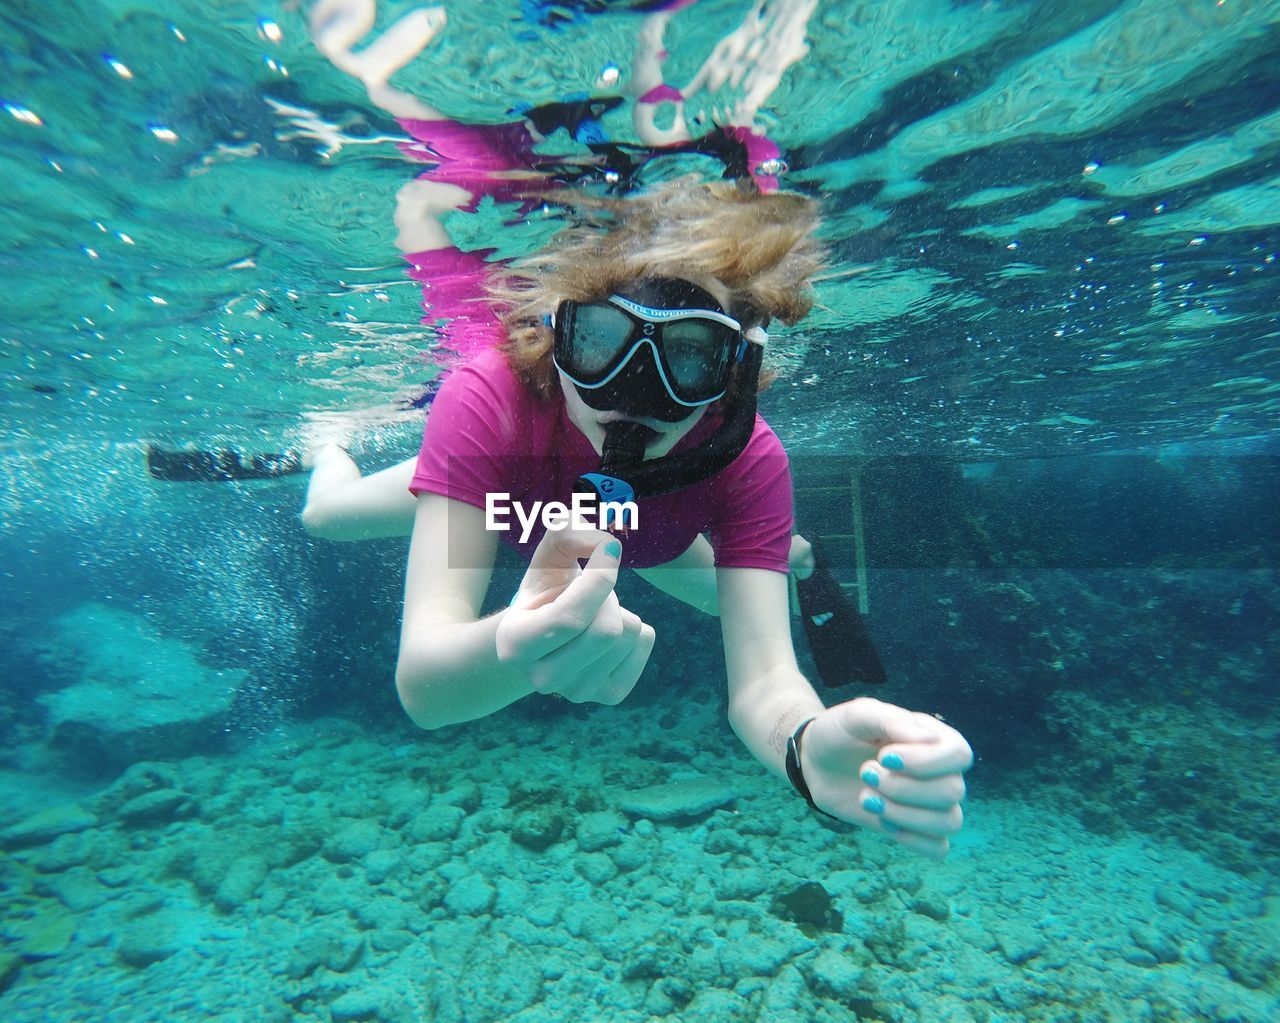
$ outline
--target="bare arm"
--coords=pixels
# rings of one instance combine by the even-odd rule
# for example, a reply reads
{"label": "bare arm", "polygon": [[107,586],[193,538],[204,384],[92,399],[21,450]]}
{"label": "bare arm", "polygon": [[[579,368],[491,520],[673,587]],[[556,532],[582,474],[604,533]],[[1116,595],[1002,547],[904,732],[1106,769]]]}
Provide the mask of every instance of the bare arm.
{"label": "bare arm", "polygon": [[863,697],[825,708],[796,666],[790,638],[785,575],[764,570],[721,568],[717,571],[729,685],[729,715],[732,726],[751,752],[774,773],[785,777],[787,740],[802,722],[812,719],[803,734],[798,762],[814,803],[826,814],[885,833],[899,844],[934,858],[946,856],[950,836],[962,827],[963,772],[972,764],[972,753],[962,736],[937,718]]}
{"label": "bare arm", "polygon": [[316,453],[302,516],[303,525],[310,535],[327,540],[350,541],[409,535],[413,527],[416,503],[408,488],[416,466],[416,457],[364,477],[349,454],[335,445],[328,445]]}
{"label": "bare arm", "polygon": [[745,568],[721,568],[716,571],[728,679],[729,717],[731,726],[755,758],[776,774],[784,778],[786,741],[799,723],[823,711],[823,704],[797,665],[791,639],[787,576],[775,571]]}
{"label": "bare arm", "polygon": [[654,629],[620,605],[614,591],[622,555],[621,543],[599,530],[549,530],[537,547],[511,606],[485,619],[477,619],[490,578],[498,541],[496,533],[486,530],[484,510],[434,494],[419,497],[407,573],[404,612],[396,679],[402,705],[418,726],[432,728],[485,716],[532,692],[556,694],[575,702],[619,703],[634,688],[655,642]]}
{"label": "bare arm", "polygon": [[526,673],[499,662],[496,649],[496,634],[501,614],[480,620],[479,613],[490,579],[498,542],[496,534],[484,530],[484,510],[434,494],[418,497],[407,569],[404,610],[395,684],[408,716],[421,727],[432,728],[487,716],[533,691]]}
{"label": "bare arm", "polygon": [[688,604],[701,612],[714,616],[719,615],[719,601],[714,570],[714,553],[706,537],[699,535],[686,551],[670,562],[653,568],[636,569],[636,574],[658,589]]}

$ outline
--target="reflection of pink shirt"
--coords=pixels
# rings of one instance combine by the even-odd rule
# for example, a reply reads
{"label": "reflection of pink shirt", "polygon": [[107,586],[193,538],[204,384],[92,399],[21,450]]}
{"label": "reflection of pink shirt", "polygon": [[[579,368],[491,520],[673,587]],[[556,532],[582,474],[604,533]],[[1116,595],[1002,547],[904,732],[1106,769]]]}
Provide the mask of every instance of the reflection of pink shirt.
{"label": "reflection of pink shirt", "polygon": [[[489,349],[449,374],[432,404],[411,489],[414,494],[431,491],[484,509],[488,493],[506,493],[529,509],[535,501],[569,502],[577,476],[599,468],[599,456],[569,419],[562,398],[542,402],[520,383],[501,352]],[[684,552],[700,533],[708,533],[719,566],[787,571],[792,523],[792,499],[789,466],[785,451],[772,429],[757,415],[754,431],[745,451],[720,474],[684,490],[638,502],[639,528],[623,538],[623,565],[642,568],[663,564]],[[510,514],[513,530],[501,535],[528,560],[545,531],[537,524],[527,544],[519,544],[519,522]],[[679,443],[677,451],[706,438],[714,425],[704,421]]]}

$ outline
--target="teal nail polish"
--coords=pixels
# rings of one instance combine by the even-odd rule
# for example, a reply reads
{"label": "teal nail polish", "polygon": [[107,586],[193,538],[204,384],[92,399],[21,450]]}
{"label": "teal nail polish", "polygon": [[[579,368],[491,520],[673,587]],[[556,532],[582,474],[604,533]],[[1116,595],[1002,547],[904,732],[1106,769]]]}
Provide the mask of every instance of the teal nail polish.
{"label": "teal nail polish", "polygon": [[863,782],[869,786],[878,787],[880,781],[878,773],[874,769],[868,768],[862,772],[860,777]]}
{"label": "teal nail polish", "polygon": [[900,756],[896,754],[888,754],[880,758],[880,763],[885,767],[892,770],[897,770],[902,769],[904,765]]}
{"label": "teal nail polish", "polygon": [[621,545],[618,541],[614,540],[606,544],[605,549],[606,555],[615,559],[620,557],[622,550]]}
{"label": "teal nail polish", "polygon": [[862,806],[864,810],[870,813],[878,815],[882,815],[886,809],[883,800],[877,796],[867,796],[862,801]]}

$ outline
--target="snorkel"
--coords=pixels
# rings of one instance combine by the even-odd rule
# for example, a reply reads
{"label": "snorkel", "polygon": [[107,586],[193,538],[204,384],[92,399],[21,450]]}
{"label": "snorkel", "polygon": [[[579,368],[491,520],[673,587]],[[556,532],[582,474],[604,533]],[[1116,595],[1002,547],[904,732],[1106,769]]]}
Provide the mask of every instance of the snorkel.
{"label": "snorkel", "polygon": [[649,460],[644,459],[645,449],[659,434],[641,423],[626,420],[611,422],[606,427],[600,468],[579,478],[574,491],[595,494],[599,500],[619,502],[648,498],[687,488],[719,473],[743,452],[754,430],[758,381],[768,334],[758,325],[744,332],[745,352],[736,370],[737,377],[724,400],[722,422],[711,437],[694,449]]}

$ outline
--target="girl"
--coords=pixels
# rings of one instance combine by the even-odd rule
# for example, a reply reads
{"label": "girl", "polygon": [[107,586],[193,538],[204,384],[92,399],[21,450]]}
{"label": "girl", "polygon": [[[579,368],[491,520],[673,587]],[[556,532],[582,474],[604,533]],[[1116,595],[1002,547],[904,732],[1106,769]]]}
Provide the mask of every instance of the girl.
{"label": "girl", "polygon": [[[637,683],[656,638],[653,628],[621,605],[613,588],[622,564],[721,620],[728,681],[730,724],[751,753],[823,814],[888,833],[904,846],[940,859],[962,822],[963,776],[972,754],[961,734],[930,716],[862,697],[826,709],[797,666],[791,640],[787,579],[793,555],[791,485],[786,453],[754,406],[769,321],[797,322],[811,305],[808,280],[819,265],[814,204],[802,195],[761,192],[752,182],[701,184],[679,181],[627,200],[567,199],[578,220],[538,256],[498,275],[489,300],[500,313],[506,340],[452,371],[435,397],[418,460],[361,480],[353,462],[336,447],[317,455],[304,522],[326,535],[388,535],[402,529],[410,498],[378,502],[373,495],[406,484],[415,505],[396,681],[401,702],[414,722],[431,729],[483,717],[525,696],[554,694],[576,702],[619,703]],[[534,526],[527,537],[496,530],[491,508],[498,499],[535,509],[550,501],[568,502],[575,488],[634,498],[635,519],[628,530]],[[508,609],[483,619],[480,614],[500,538],[520,547],[530,565]],[[795,560],[808,560],[801,540]]]}

